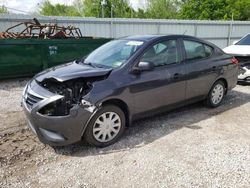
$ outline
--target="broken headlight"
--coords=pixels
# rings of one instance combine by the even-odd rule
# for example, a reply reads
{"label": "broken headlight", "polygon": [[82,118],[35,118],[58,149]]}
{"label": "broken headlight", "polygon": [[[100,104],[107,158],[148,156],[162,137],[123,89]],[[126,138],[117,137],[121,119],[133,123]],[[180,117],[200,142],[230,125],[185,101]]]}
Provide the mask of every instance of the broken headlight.
{"label": "broken headlight", "polygon": [[69,115],[71,109],[76,105],[80,104],[81,102],[81,98],[87,94],[91,89],[93,85],[89,82],[83,82],[85,81],[78,79],[80,80],[73,80],[61,83],[62,82],[52,81],[50,79],[49,83],[48,81],[42,83],[42,86],[49,90],[50,91],[56,94],[64,96],[63,98],[53,102],[47,105],[40,109],[39,113],[49,116],[62,116]]}

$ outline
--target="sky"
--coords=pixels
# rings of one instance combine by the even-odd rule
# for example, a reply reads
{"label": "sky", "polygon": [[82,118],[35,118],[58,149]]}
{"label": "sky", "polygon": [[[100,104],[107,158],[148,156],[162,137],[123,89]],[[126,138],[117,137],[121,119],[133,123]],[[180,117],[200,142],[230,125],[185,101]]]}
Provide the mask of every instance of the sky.
{"label": "sky", "polygon": [[[23,13],[28,12],[33,12],[37,9],[39,5],[43,0],[0,0],[0,5],[3,5],[9,8],[13,8],[8,10],[11,12],[18,13],[22,13],[23,12],[19,12],[15,11],[14,9],[20,10],[24,12]],[[131,5],[136,8],[140,7],[144,7],[146,0],[130,0]],[[74,0],[50,0],[51,3],[54,4],[58,3],[63,4],[69,5],[73,3]]]}

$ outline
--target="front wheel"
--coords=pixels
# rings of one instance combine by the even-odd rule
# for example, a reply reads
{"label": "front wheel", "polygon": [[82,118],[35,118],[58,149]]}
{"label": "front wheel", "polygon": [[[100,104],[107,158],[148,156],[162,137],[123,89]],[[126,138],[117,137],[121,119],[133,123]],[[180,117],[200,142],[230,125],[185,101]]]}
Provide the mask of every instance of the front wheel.
{"label": "front wheel", "polygon": [[125,127],[125,117],[124,113],[119,107],[112,105],[106,105],[108,106],[103,106],[92,118],[89,123],[84,134],[84,137],[87,142],[92,145],[99,147],[105,147],[110,145],[117,141],[120,138],[124,131]]}
{"label": "front wheel", "polygon": [[226,89],[225,86],[224,82],[223,82],[219,80],[220,81],[215,82],[215,83],[211,89],[208,95],[206,102],[208,106],[213,108],[218,107],[221,103],[224,97]]}

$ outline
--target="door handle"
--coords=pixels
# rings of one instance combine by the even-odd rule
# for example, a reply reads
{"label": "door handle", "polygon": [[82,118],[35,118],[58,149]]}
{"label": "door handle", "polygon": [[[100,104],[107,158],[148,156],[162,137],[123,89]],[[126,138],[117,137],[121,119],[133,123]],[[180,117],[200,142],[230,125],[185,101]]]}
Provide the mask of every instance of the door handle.
{"label": "door handle", "polygon": [[179,78],[179,74],[177,73],[175,73],[173,77],[174,79],[178,79]]}

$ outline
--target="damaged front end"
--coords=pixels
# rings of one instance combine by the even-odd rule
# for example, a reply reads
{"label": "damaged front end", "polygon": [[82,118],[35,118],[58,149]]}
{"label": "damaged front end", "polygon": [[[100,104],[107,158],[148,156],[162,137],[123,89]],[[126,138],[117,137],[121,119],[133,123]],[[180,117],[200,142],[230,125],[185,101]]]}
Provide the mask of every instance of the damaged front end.
{"label": "damaged front end", "polygon": [[38,74],[28,83],[24,90],[22,100],[22,105],[28,121],[28,125],[43,143],[56,146],[67,145],[81,140],[84,131],[89,121],[94,114],[97,108],[94,103],[90,102],[91,91],[95,82],[103,80],[107,78],[112,69],[96,68],[86,65],[80,65],[75,62],[72,62],[49,69]]}
{"label": "damaged front end", "polygon": [[93,78],[86,79],[78,78],[80,79],[75,79],[63,82],[60,82],[53,78],[49,79],[45,79],[43,82],[37,83],[49,91],[55,94],[63,96],[64,97],[60,99],[48,104],[39,110],[39,114],[40,113],[47,116],[65,116],[70,114],[70,110],[75,106],[81,104],[84,96],[89,93],[93,86],[92,83],[95,81],[102,79],[103,78],[97,78],[93,79]]}
{"label": "damaged front end", "polygon": [[86,126],[96,110],[96,106],[85,99],[93,87],[94,82],[105,79],[107,75],[85,78],[76,78],[64,81],[60,81],[54,78],[48,78],[41,81],[34,79],[29,83],[27,85],[23,93],[22,101],[22,105],[28,121],[28,125],[43,143],[56,146],[61,146],[70,144],[75,142],[80,141]]}

